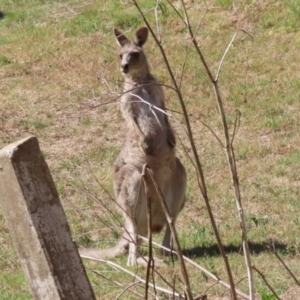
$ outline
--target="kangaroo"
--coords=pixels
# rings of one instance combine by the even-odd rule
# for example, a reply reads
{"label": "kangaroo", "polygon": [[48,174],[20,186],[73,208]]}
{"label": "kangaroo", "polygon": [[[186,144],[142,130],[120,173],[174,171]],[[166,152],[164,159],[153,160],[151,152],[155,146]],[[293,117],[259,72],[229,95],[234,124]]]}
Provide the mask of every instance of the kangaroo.
{"label": "kangaroo", "polygon": [[164,197],[170,213],[174,221],[184,206],[185,200],[186,181],[187,181],[185,168],[175,154],[175,136],[165,111],[164,91],[150,71],[146,56],[143,50],[143,46],[146,42],[148,37],[148,27],[143,27],[136,31],[132,42],[118,30],[114,29],[116,39],[121,48],[120,57],[120,68],[125,78],[124,93],[121,99],[121,111],[127,125],[127,131],[123,145],[116,162],[114,176],[114,190],[117,203],[121,209],[125,220],[123,234],[115,247],[108,249],[81,249],[80,254],[85,257],[98,258],[111,258],[128,252],[127,266],[132,266],[137,263],[139,236],[146,237],[148,233],[147,216],[147,196],[151,204],[151,233],[158,233],[166,226],[163,242],[164,247],[170,248],[171,234],[167,221],[151,179],[147,181],[147,195],[141,181],[141,177],[144,164],[148,165]]}

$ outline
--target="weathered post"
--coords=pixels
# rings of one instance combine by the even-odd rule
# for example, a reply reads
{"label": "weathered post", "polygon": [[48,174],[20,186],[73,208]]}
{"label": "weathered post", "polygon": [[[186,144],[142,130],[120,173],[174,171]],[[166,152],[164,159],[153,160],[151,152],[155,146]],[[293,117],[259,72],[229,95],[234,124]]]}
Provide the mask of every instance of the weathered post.
{"label": "weathered post", "polygon": [[71,238],[70,231],[63,209],[60,203],[58,194],[49,170],[39,147],[38,140],[34,137],[30,137],[9,145],[0,150],[0,203],[3,215],[20,258],[35,299],[44,300],[93,300],[95,297],[76,247]]}

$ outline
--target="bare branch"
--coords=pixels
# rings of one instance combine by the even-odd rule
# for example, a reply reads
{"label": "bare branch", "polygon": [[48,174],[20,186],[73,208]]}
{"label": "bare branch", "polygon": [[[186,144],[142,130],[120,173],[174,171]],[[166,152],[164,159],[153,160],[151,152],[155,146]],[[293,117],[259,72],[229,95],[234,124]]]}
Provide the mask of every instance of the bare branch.
{"label": "bare branch", "polygon": [[269,247],[269,248],[271,251],[276,257],[279,261],[284,267],[289,274],[293,279],[298,286],[300,286],[300,282],[298,281],[296,277],[288,267],[278,254],[275,248],[274,242],[272,242],[272,247]]}
{"label": "bare branch", "polygon": [[146,168],[146,171],[150,178],[154,186],[162,206],[164,212],[168,221],[172,236],[172,239],[175,245],[177,255],[180,261],[181,270],[183,278],[185,285],[185,291],[189,300],[192,300],[193,298],[188,275],[184,260],[183,261],[182,253],[177,234],[175,228],[174,220],[171,216],[163,195],[157,183],[154,178],[152,170],[150,168]]}
{"label": "bare branch", "polygon": [[[189,258],[183,255],[183,259],[187,262],[193,266],[198,269],[206,275],[216,281],[216,283],[220,284],[230,290],[230,284],[227,283],[222,280],[217,276],[198,264]],[[164,249],[162,250],[168,251],[173,254],[177,254],[177,252],[168,248],[165,247],[153,241],[152,240],[152,244],[159,248]],[[244,299],[248,300],[250,299],[249,296],[240,291],[236,289],[235,289],[237,294]],[[147,238],[143,237],[140,237],[142,240],[148,243],[149,242]]]}
{"label": "bare branch", "polygon": [[180,13],[177,8],[173,5],[172,1],[168,0],[167,1],[169,4],[177,14],[182,21],[185,22],[185,19],[184,18]]}
{"label": "bare branch", "polygon": [[[133,277],[134,279],[139,281],[144,284],[146,283],[146,281],[134,273],[124,268],[117,264],[110,261],[103,260],[90,257],[86,255],[81,255],[81,257],[92,260],[104,263],[110,266],[120,270],[125,273]],[[159,291],[172,296],[173,295],[181,299],[185,299],[185,296],[176,292],[168,290],[164,288],[160,287],[156,285],[155,288]],[[154,287],[153,284],[149,283],[149,286]]]}
{"label": "bare branch", "polygon": [[213,135],[216,139],[220,145],[223,150],[225,147],[225,146],[221,140],[215,132],[209,125],[204,122],[199,118],[196,119],[209,130]]}
{"label": "bare branch", "polygon": [[[109,104],[113,102],[115,102],[119,99],[125,94],[130,93],[135,90],[137,89],[135,88],[132,89],[127,91],[121,94],[119,93],[114,92],[109,94],[115,94],[118,96],[111,100],[104,103],[102,103],[92,106],[89,107],[93,108],[97,108],[97,107]],[[177,94],[177,90],[174,88],[168,85],[155,83],[148,83],[140,85],[143,86],[158,85],[163,86],[176,92]],[[149,104],[148,102],[147,104]]]}
{"label": "bare branch", "polygon": [[144,164],[141,176],[145,191],[147,206],[147,213],[148,233],[149,245],[148,250],[149,259],[148,257],[146,276],[145,299],[147,300],[148,298],[149,281],[150,273],[150,269],[154,267],[154,263],[152,251],[152,234],[151,227],[152,229],[151,214],[151,200],[149,196],[148,190],[147,173],[146,169],[148,164]]}
{"label": "bare branch", "polygon": [[252,266],[253,270],[254,270],[259,274],[270,290],[276,298],[276,299],[281,300],[272,287],[267,280],[263,273],[260,271],[254,266]]}
{"label": "bare branch", "polygon": [[159,24],[158,15],[158,10],[161,4],[161,0],[156,0],[156,5],[154,10],[155,12],[155,14],[156,28],[157,32],[158,40],[161,41],[161,37]]}
{"label": "bare branch", "polygon": [[[144,296],[136,292],[131,290],[130,288],[135,285],[138,284],[140,284],[140,281],[135,281],[129,285],[118,295],[116,299],[118,299],[124,292],[128,290],[129,291],[136,296],[137,296],[142,299],[144,299]],[[120,287],[124,288],[124,286],[118,282],[110,279],[99,272],[93,269],[86,267],[84,267],[88,270],[99,276],[112,283]]]}
{"label": "bare branch", "polygon": [[[185,67],[188,55],[191,48],[193,44],[192,41],[191,41],[187,49],[184,61],[182,65],[182,69],[181,76],[179,82],[179,89],[181,88],[181,84],[183,80],[183,76],[185,69]],[[206,14],[206,12],[202,17],[202,18],[199,22],[198,27],[195,34],[197,35],[198,32],[200,28],[202,21],[204,18]],[[175,9],[173,5],[172,4],[173,9],[177,10],[176,9],[176,7]]]}
{"label": "bare branch", "polygon": [[232,135],[231,144],[233,144],[234,140],[235,137],[238,130],[240,124],[240,120],[241,114],[240,110],[236,110],[236,116],[234,126],[234,130]]}
{"label": "bare branch", "polygon": [[[235,290],[233,278],[230,266],[228,260],[228,259],[224,250],[218,230],[211,210],[207,195],[205,193],[204,197],[213,229],[216,237],[219,248],[225,264],[226,270],[228,275],[231,288],[231,291],[233,299],[236,300],[237,298]],[[216,83],[209,68],[203,55],[202,52],[199,47],[189,21],[189,19],[184,1],[182,0],[181,1],[185,16],[185,23],[189,33],[192,39],[193,44],[207,73],[211,81],[214,85],[214,87]],[[199,172],[201,171],[200,175],[202,172],[201,166],[196,165],[199,167]],[[202,173],[201,181],[204,183],[204,178]],[[197,152],[195,153],[196,157],[197,157]],[[190,144],[193,144],[192,140]],[[197,163],[197,158],[196,161]]]}
{"label": "bare branch", "polygon": [[225,51],[224,52],[220,62],[219,65],[215,79],[215,82],[217,82],[219,77],[220,71],[222,67],[224,60],[229,50],[233,43],[238,32],[237,30],[232,37]]}
{"label": "bare branch", "polygon": [[140,282],[138,281],[136,281],[132,283],[125,288],[124,287],[123,291],[116,296],[115,300],[118,300],[128,289],[129,291],[131,287],[135,285],[140,284]]}
{"label": "bare branch", "polygon": [[181,3],[184,10],[185,20],[185,24],[191,37],[192,41],[193,44],[198,54],[205,69],[211,81],[214,82],[214,79],[212,74],[208,66],[200,48],[199,49],[198,43],[197,43],[195,34],[194,34],[190,24],[189,19],[184,1],[182,0],[181,1]]}
{"label": "bare branch", "polygon": [[[150,109],[154,108],[155,109],[170,117],[171,117],[171,115],[165,112],[166,111],[156,106],[151,104],[147,101],[145,100],[141,97],[133,93],[128,93],[131,95],[137,98],[142,102],[146,104],[150,107]],[[156,115],[155,116],[156,118],[158,122],[159,122]]]}
{"label": "bare branch", "polygon": [[[193,41],[193,43],[201,61],[204,66],[208,76],[212,82],[215,93],[220,115],[222,122],[225,139],[225,149],[227,157],[229,167],[235,192],[236,202],[240,219],[240,223],[242,232],[243,247],[248,276],[249,287],[250,293],[250,299],[253,300],[255,296],[254,280],[251,265],[251,260],[249,247],[247,237],[247,230],[245,224],[243,209],[241,201],[241,196],[238,177],[237,173],[235,157],[233,146],[230,140],[227,121],[218,85],[218,78],[221,67],[226,55],[236,36],[237,31],[233,36],[222,57],[217,74],[218,75],[214,79],[209,69],[202,52],[199,47],[189,21],[185,5],[183,0],[181,0],[182,5],[185,13],[186,25]],[[232,295],[234,299],[237,299],[235,293],[234,284],[230,267],[227,261],[225,253],[221,255],[223,255],[225,262],[229,278],[230,284],[232,288]],[[222,244],[220,248],[222,254],[223,250]]]}

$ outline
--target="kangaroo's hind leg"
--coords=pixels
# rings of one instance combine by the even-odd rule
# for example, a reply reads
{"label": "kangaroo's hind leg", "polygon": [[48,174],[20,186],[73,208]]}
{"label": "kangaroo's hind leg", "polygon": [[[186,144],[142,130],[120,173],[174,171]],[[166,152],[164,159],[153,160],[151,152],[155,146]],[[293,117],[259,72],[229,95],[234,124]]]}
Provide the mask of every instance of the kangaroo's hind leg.
{"label": "kangaroo's hind leg", "polygon": [[[171,217],[175,222],[180,212],[183,208],[185,203],[185,194],[186,190],[187,178],[185,169],[178,158],[176,158],[176,167],[169,183],[166,187],[164,193],[165,200]],[[171,243],[172,241],[171,236],[171,232],[168,222],[167,224],[165,234],[162,245],[167,248],[171,248]],[[169,254],[169,252],[165,250],[161,251],[165,255]]]}
{"label": "kangaroo's hind leg", "polygon": [[137,259],[139,255],[138,248],[138,236],[139,232],[144,232],[144,228],[139,228],[139,218],[146,218],[146,211],[142,208],[145,207],[145,200],[144,191],[142,187],[141,180],[141,171],[134,166],[130,164],[125,164],[115,172],[115,179],[114,183],[115,189],[115,193],[117,198],[117,202],[121,209],[125,220],[124,227],[124,231],[122,239],[129,241],[129,247],[127,265],[132,266],[137,263]]}

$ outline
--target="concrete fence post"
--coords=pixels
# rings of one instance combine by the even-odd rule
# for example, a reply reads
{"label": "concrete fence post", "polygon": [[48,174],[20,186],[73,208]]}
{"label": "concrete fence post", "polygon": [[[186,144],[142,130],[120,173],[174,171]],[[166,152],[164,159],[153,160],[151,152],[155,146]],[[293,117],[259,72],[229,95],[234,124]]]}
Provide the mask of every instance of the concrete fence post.
{"label": "concrete fence post", "polygon": [[63,299],[68,300],[93,300],[95,297],[76,247],[71,238],[70,231],[63,209],[60,203],[58,194],[49,170],[39,147],[38,140],[34,137],[30,137],[9,145],[0,150],[0,204],[3,215],[26,274],[34,299],[49,300]]}

